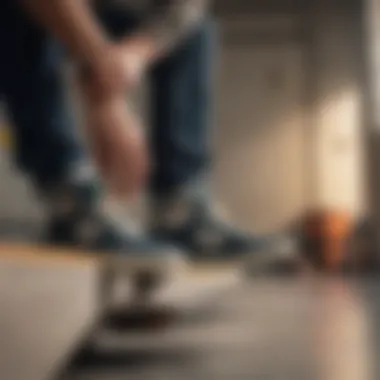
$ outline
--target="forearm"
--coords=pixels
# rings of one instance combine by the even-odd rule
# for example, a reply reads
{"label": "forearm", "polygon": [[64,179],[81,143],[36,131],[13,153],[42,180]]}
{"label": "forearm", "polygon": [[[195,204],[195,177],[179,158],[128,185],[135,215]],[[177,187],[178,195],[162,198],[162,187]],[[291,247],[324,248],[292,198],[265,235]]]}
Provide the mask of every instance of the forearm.
{"label": "forearm", "polygon": [[60,40],[74,57],[85,62],[90,62],[96,54],[100,52],[107,43],[107,40],[100,26],[93,15],[88,0],[22,0],[21,3],[37,23],[46,29]]}

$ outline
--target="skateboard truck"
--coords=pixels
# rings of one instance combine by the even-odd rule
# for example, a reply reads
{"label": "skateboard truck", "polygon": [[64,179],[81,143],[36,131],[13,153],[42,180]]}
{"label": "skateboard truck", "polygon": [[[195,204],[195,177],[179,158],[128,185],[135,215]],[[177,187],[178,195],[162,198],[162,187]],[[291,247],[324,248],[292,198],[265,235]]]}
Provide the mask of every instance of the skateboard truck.
{"label": "skateboard truck", "polygon": [[[155,296],[159,293],[163,286],[176,276],[180,276],[184,272],[185,264],[181,259],[173,258],[167,260],[163,259],[155,262],[140,261],[137,259],[133,262],[127,259],[123,262],[111,259],[104,263],[100,269],[99,289],[100,299],[99,305],[100,311],[100,318],[99,325],[104,328],[111,331],[117,332],[129,330],[149,330],[153,328],[160,328],[171,322],[175,314],[172,309],[163,305],[158,305],[154,303]],[[119,278],[130,285],[130,292],[127,304],[116,307],[112,304],[115,285]]]}

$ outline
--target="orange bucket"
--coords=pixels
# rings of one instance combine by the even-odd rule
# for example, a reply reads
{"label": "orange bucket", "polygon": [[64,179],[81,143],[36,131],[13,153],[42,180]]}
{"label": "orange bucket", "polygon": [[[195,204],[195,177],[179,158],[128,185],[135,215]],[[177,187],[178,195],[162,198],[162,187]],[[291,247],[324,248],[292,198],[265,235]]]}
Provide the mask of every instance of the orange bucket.
{"label": "orange bucket", "polygon": [[305,256],[309,258],[315,266],[319,269],[330,271],[335,271],[339,270],[345,258],[346,246],[347,241],[353,230],[354,221],[350,213],[338,210],[329,210],[325,211],[318,211],[310,212],[306,215],[302,224],[302,233],[304,244],[303,248]]}

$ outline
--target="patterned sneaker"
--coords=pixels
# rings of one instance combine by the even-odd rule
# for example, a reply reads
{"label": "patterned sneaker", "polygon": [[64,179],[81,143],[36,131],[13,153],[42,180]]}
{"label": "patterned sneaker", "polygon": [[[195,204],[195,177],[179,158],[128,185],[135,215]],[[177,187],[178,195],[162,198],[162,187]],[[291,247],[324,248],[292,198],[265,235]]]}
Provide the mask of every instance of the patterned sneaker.
{"label": "patterned sneaker", "polygon": [[102,199],[100,189],[96,181],[69,181],[56,186],[51,186],[42,192],[43,200],[47,203],[49,216],[46,240],[51,244],[73,247],[85,250],[119,254],[122,258],[126,255],[151,259],[155,260],[181,258],[182,256],[178,249],[170,245],[151,239],[128,225],[109,217],[102,209]]}
{"label": "patterned sneaker", "polygon": [[252,257],[258,258],[259,256],[269,260],[277,259],[279,252],[279,244],[283,247],[277,238],[267,237],[259,237],[242,231],[221,219],[210,206],[210,202],[204,200],[187,198],[178,198],[174,200],[170,199],[156,201],[154,205],[154,217],[152,221],[152,235],[157,238],[174,244],[184,249],[196,260],[206,259],[211,260],[225,259],[230,260]]}

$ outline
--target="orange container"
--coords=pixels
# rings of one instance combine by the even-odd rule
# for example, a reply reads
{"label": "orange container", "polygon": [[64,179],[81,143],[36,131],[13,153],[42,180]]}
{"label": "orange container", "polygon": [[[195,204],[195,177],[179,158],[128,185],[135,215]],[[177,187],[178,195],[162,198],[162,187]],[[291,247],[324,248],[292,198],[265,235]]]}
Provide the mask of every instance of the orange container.
{"label": "orange container", "polygon": [[316,211],[310,212],[306,215],[302,224],[302,233],[304,244],[304,255],[309,258],[316,267],[323,270],[336,271],[340,268],[345,256],[347,241],[353,229],[354,221],[350,213],[338,210],[326,210],[322,211]]}

